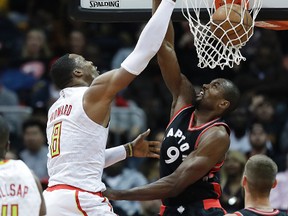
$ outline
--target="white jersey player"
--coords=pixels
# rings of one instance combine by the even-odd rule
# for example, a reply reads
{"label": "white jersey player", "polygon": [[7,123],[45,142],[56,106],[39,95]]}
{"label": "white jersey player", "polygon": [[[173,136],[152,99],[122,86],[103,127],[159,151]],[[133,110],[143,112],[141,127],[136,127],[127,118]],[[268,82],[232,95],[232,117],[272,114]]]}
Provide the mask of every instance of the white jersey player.
{"label": "white jersey player", "polygon": [[29,168],[20,160],[5,160],[4,158],[5,154],[8,149],[9,145],[9,132],[7,122],[6,124],[4,119],[0,116],[0,215],[3,216],[39,216],[45,215],[46,211],[45,207],[45,203],[42,194],[42,188],[39,181],[35,175],[33,175]]}
{"label": "white jersey player", "polygon": [[111,105],[113,100],[117,93],[128,86],[145,68],[151,59],[159,49],[165,35],[171,15],[175,5],[175,0],[163,0],[157,11],[149,21],[143,30],[134,51],[125,59],[120,68],[99,75],[97,69],[91,62],[87,61],[81,56],[74,54],[67,54],[58,59],[52,66],[50,73],[53,83],[61,90],[60,97],[49,109],[47,127],[47,137],[49,146],[48,161],[48,168],[49,180],[48,187],[44,193],[48,216],[66,216],[87,215],[92,216],[115,215],[111,206],[106,198],[102,196],[102,192],[106,189],[101,180],[104,168],[126,158],[126,156],[147,157],[159,157],[159,142],[148,142],[144,139],[150,132],[148,130],[130,143],[106,150],[106,144],[108,135]]}

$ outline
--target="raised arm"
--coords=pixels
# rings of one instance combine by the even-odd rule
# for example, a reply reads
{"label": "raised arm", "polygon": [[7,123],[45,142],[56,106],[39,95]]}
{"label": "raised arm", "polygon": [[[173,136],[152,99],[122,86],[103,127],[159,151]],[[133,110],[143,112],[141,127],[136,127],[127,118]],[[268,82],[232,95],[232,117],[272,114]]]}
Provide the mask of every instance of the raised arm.
{"label": "raised arm", "polygon": [[[141,34],[134,50],[121,64],[121,68],[110,71],[96,78],[85,95],[84,107],[86,112],[90,118],[101,124],[106,123],[110,110],[109,110],[111,101],[112,101],[117,93],[128,86],[132,80],[143,71],[149,62],[159,49],[164,38],[171,15],[175,5],[175,0],[163,0],[157,12],[151,18],[143,30]],[[96,109],[98,113],[94,113]]]}
{"label": "raised arm", "polygon": [[[171,116],[181,108],[185,105],[192,104],[195,97],[195,92],[193,87],[189,81],[181,72],[180,68],[175,51],[174,46],[174,30],[173,25],[171,20],[169,23],[168,29],[162,44],[157,54],[159,64],[163,78],[168,88],[172,95],[173,99],[171,110]],[[153,0],[153,14],[160,4],[161,0]]]}
{"label": "raised arm", "polygon": [[230,141],[229,140],[229,136],[223,126],[213,127],[207,130],[201,137],[198,148],[189,154],[188,156],[175,171],[175,172],[170,175],[160,179],[157,181],[148,185],[143,186],[134,188],[133,189],[120,191],[108,190],[105,194],[109,199],[114,200],[143,200],[164,199],[164,198],[177,196],[179,194],[186,188],[190,185],[194,183],[198,180],[204,177],[216,164],[224,159],[226,151],[228,150]]}

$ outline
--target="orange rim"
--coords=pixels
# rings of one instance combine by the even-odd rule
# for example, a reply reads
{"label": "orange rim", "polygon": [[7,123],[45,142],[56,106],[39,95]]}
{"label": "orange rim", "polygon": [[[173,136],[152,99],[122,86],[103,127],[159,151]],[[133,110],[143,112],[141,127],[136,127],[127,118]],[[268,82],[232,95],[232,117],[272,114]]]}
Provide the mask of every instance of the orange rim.
{"label": "orange rim", "polygon": [[256,23],[255,21],[255,26],[257,27],[273,30],[288,30],[288,21],[257,21]]}
{"label": "orange rim", "polygon": [[[223,0],[215,0],[215,5],[216,9],[217,9],[225,4],[225,1]],[[243,0],[226,0],[226,4],[233,4],[231,3],[241,5]],[[249,2],[250,1],[246,0],[245,9],[248,9],[249,7]]]}

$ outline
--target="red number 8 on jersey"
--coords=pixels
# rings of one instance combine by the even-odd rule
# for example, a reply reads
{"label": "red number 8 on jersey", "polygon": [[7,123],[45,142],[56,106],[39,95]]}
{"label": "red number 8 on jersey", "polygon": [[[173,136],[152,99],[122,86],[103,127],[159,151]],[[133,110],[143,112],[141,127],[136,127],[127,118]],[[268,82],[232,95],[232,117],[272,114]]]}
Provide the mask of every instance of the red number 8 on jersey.
{"label": "red number 8 on jersey", "polygon": [[55,124],[53,128],[52,136],[51,140],[50,149],[51,158],[55,157],[59,155],[60,155],[60,139],[62,124],[62,122],[58,122],[60,123]]}

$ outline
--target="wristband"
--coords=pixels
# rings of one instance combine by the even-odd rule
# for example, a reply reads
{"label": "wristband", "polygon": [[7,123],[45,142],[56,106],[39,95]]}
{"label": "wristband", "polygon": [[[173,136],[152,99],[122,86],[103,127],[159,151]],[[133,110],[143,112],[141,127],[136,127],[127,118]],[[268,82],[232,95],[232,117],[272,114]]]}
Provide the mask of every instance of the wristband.
{"label": "wristband", "polygon": [[131,142],[128,144],[128,148],[129,152],[128,155],[129,157],[133,157],[133,146]]}

